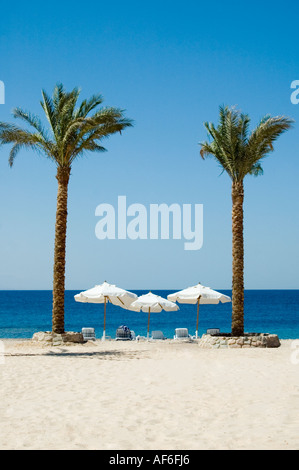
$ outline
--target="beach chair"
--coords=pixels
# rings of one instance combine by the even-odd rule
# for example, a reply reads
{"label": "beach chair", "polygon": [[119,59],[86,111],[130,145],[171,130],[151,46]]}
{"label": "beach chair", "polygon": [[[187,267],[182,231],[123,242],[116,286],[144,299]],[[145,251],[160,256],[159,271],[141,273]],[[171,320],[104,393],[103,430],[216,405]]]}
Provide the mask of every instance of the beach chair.
{"label": "beach chair", "polygon": [[175,332],[174,339],[184,339],[182,340],[192,339],[191,335],[189,335],[188,330],[187,328],[178,328],[174,330],[176,331]]}
{"label": "beach chair", "polygon": [[220,333],[220,329],[216,328],[210,328],[212,329],[207,329],[206,334],[211,335],[218,334]]}
{"label": "beach chair", "polygon": [[131,340],[132,338],[130,329],[126,326],[120,326],[116,331],[116,335],[115,339],[118,340]]}
{"label": "beach chair", "polygon": [[158,330],[154,331],[152,331],[151,339],[154,340],[162,340],[166,339],[162,331]]}
{"label": "beach chair", "polygon": [[83,327],[81,332],[82,332],[83,337],[84,341],[91,341],[89,340],[95,341],[96,339],[95,333],[95,329],[93,328],[87,328]]}

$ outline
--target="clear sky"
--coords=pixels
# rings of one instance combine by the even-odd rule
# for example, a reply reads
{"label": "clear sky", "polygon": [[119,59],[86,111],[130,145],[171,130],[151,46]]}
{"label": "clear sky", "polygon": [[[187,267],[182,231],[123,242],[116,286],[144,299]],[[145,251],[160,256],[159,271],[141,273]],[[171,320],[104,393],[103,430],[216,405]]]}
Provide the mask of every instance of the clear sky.
{"label": "clear sky", "polygon": [[[278,288],[298,288],[299,234],[298,200],[299,146],[299,106],[291,103],[291,82],[299,78],[298,24],[299,4],[293,1],[210,2],[192,1],[116,1],[112,2],[18,2],[1,4],[0,29],[0,78],[6,86],[5,104],[0,106],[0,120],[11,121],[11,109],[17,106],[41,114],[40,100],[42,87],[51,93],[56,82],[63,82],[67,88],[82,87],[82,99],[98,92],[105,97],[104,105],[126,108],[126,115],[135,121],[134,127],[105,141],[106,153],[91,155],[74,163],[70,182],[66,280],[66,288],[82,290],[106,280],[129,289],[180,289],[199,282],[217,289],[231,289],[231,210],[230,181],[213,160],[201,161],[198,142],[206,139],[203,121],[217,122],[219,104],[234,105],[251,116],[253,127],[266,114],[285,114],[298,121],[293,129],[282,136],[275,145],[275,150],[264,163],[264,175],[258,178],[249,177],[245,181],[245,285],[247,289]],[[52,289],[54,232],[57,186],[54,163],[30,152],[21,152],[11,170],[7,163],[9,147],[0,148],[0,289]],[[139,203],[149,207],[150,203],[204,204],[204,245],[199,251],[184,251],[182,240],[97,240],[95,208],[102,203],[117,204],[118,195],[126,195],[128,204]]]}

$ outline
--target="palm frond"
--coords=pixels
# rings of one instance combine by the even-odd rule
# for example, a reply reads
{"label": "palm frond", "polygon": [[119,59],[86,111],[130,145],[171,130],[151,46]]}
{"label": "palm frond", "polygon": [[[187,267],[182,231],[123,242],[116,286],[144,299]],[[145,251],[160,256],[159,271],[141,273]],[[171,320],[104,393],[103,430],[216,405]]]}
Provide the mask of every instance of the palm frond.
{"label": "palm frond", "polygon": [[204,158],[209,155],[214,157],[223,169],[228,173],[232,180],[237,181],[242,181],[247,174],[251,174],[256,176],[262,173],[262,168],[260,162],[273,148],[274,143],[280,135],[291,127],[293,121],[289,118],[282,116],[273,117],[265,116],[256,128],[251,133],[249,132],[250,120],[249,116],[233,108],[221,106],[219,110],[219,123],[217,128],[211,123],[204,124],[212,141],[200,143],[201,147],[200,155]]}
{"label": "palm frond", "polygon": [[43,99],[40,103],[45,113],[47,119],[49,123],[54,136],[56,139],[56,116],[55,109],[52,98],[48,96],[48,95],[43,89],[42,91],[42,95]]}
{"label": "palm frond", "polygon": [[101,144],[102,140],[117,132],[132,126],[132,121],[124,116],[124,110],[111,107],[99,108],[104,100],[100,94],[94,95],[90,98],[82,101],[78,107],[77,103],[80,93],[79,89],[75,88],[69,92],[65,90],[63,85],[59,83],[55,87],[51,97],[43,89],[41,105],[51,130],[51,138],[43,125],[40,118],[32,113],[24,111],[20,108],[16,108],[12,113],[15,118],[20,119],[33,128],[35,132],[30,131],[8,123],[0,123],[0,144],[12,144],[8,162],[12,166],[16,156],[22,148],[30,148],[35,151],[40,152],[55,161],[56,165],[69,168],[76,158],[87,151],[96,152],[102,152],[106,150]]}
{"label": "palm frond", "polygon": [[262,175],[264,173],[260,162],[254,164],[249,172],[250,175],[257,176]]}
{"label": "palm frond", "polygon": [[48,138],[47,132],[44,127],[40,119],[37,115],[25,111],[20,108],[15,108],[12,112],[13,116],[17,119],[21,119],[34,128],[43,136],[46,138]]}
{"label": "palm frond", "polygon": [[12,166],[15,158],[17,154],[21,148],[31,148],[32,150],[45,153],[48,157],[53,158],[53,150],[50,142],[46,141],[40,133],[32,133],[26,130],[20,128],[14,125],[6,123],[0,123],[0,142],[3,144],[13,144],[10,154],[9,159],[9,165]]}
{"label": "palm frond", "polygon": [[81,105],[80,106],[77,110],[74,117],[77,118],[86,118],[91,111],[101,105],[103,101],[103,97],[99,94],[97,95],[93,95],[90,99],[82,101]]}

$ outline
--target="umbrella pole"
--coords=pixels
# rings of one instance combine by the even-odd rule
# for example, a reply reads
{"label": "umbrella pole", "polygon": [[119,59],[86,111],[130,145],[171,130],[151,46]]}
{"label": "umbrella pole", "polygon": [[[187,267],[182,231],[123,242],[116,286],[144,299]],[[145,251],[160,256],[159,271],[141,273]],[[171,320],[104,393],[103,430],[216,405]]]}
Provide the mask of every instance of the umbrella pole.
{"label": "umbrella pole", "polygon": [[197,300],[197,316],[196,331],[196,340],[198,337],[198,332],[199,316],[199,308],[200,300],[201,296],[199,296]]}
{"label": "umbrella pole", "polygon": [[106,295],[104,298],[104,320],[103,335],[102,340],[105,341],[105,337],[106,321]]}
{"label": "umbrella pole", "polygon": [[149,308],[148,319],[147,334],[147,339],[149,339],[149,333],[150,319],[150,306]]}

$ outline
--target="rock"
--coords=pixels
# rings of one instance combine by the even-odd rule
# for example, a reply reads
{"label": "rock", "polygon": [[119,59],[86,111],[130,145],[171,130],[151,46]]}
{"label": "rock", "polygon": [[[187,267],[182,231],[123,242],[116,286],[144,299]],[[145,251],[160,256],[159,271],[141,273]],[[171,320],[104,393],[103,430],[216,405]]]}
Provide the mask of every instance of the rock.
{"label": "rock", "polygon": [[60,345],[65,344],[84,343],[84,339],[82,333],[76,332],[66,332],[62,334],[60,334],[49,332],[38,332],[33,334],[32,340],[35,341],[48,344],[53,344],[53,346],[57,346]]}
{"label": "rock", "polygon": [[49,332],[37,332],[36,334],[35,332],[32,338],[33,341],[50,341],[52,340],[51,333]]}
{"label": "rock", "polygon": [[62,335],[63,338],[63,342],[78,343],[84,343],[84,339],[82,333],[74,332],[67,332]]}
{"label": "rock", "polygon": [[271,348],[275,348],[280,346],[280,342],[278,336],[274,334],[269,334],[271,335],[267,336],[267,346],[265,347]]}

